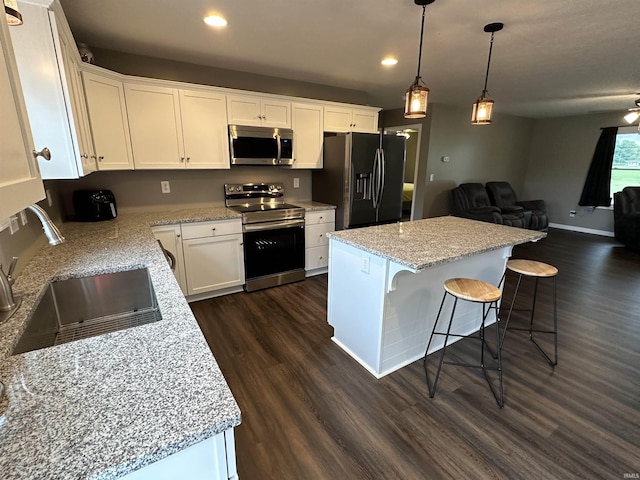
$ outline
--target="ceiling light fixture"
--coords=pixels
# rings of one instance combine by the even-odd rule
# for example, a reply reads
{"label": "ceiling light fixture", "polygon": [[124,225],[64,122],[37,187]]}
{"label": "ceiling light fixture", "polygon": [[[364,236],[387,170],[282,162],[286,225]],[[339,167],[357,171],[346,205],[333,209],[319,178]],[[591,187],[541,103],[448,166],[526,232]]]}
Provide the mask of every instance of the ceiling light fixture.
{"label": "ceiling light fixture", "polygon": [[480,96],[473,105],[472,118],[472,125],[487,125],[491,123],[491,118],[494,101],[488,97],[487,85],[490,67],[491,58],[495,32],[502,30],[504,23],[496,22],[485,25],[484,32],[491,33],[490,45],[487,65],[485,79],[484,88]]}
{"label": "ceiling light fixture", "polygon": [[218,27],[222,27],[226,26],[228,22],[227,21],[226,19],[218,15],[212,15],[204,18],[204,22],[209,25],[211,26]]}
{"label": "ceiling light fixture", "polygon": [[424,25],[426,5],[432,4],[435,0],[414,0],[414,4],[422,6],[422,24],[421,28],[419,49],[417,73],[416,77],[414,81],[407,90],[405,96],[405,109],[404,118],[422,118],[426,117],[429,90],[422,80],[420,74],[422,47],[423,43]]}
{"label": "ceiling light fixture", "polygon": [[11,26],[17,26],[23,24],[22,16],[18,9],[17,2],[16,0],[4,0],[4,5],[6,16],[7,23]]}
{"label": "ceiling light fixture", "polygon": [[[627,114],[624,117],[625,121],[629,124],[633,123],[640,118],[640,98],[635,100],[635,105],[639,108],[633,108],[629,109]],[[639,133],[640,131],[640,124],[639,126]]]}
{"label": "ceiling light fixture", "polygon": [[391,57],[385,57],[381,62],[382,65],[387,66],[392,66],[397,64],[398,62],[399,61],[395,58]]}

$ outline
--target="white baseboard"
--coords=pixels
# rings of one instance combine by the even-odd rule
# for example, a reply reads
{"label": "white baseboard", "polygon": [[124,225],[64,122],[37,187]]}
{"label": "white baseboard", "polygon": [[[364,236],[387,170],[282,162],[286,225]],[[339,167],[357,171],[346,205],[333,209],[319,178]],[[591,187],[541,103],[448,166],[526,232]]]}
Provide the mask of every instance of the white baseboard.
{"label": "white baseboard", "polygon": [[614,232],[587,228],[570,225],[566,225],[553,223],[549,223],[549,227],[554,228],[591,234],[610,237],[614,237]]}

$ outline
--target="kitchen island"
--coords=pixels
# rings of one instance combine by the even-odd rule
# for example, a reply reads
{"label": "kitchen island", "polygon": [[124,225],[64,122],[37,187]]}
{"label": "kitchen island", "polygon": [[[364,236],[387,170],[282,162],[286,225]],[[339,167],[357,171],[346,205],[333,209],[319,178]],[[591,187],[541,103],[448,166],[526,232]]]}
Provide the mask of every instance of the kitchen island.
{"label": "kitchen island", "polygon": [[[444,280],[454,277],[470,277],[498,285],[514,245],[535,241],[545,237],[546,233],[447,216],[409,222],[376,226],[330,233],[328,311],[328,322],[334,329],[333,341],[376,377],[380,378],[424,356],[426,345],[442,299]],[[452,332],[467,334],[477,330],[480,323],[480,306],[463,301],[458,306]],[[442,342],[436,342],[429,353],[442,348]],[[442,313],[445,317],[450,314],[451,305],[446,305]]]}
{"label": "kitchen island", "polygon": [[[121,213],[115,220],[93,223],[64,223],[60,228],[68,241],[57,247],[46,246],[27,264],[14,285],[14,292],[23,298],[22,305],[12,318],[0,325],[0,378],[7,390],[0,400],[0,475],[1,479],[114,479],[129,475],[142,479],[141,472],[159,465],[165,476],[170,470],[169,459],[186,455],[190,471],[181,473],[195,479],[196,463],[202,459],[206,477],[236,478],[232,429],[241,423],[241,412],[149,226],[237,218],[238,214],[222,206],[146,213]],[[156,322],[18,355],[11,355],[12,347],[25,328],[29,314],[49,281],[129,270],[147,267],[163,319]],[[148,470],[147,478],[169,478]]]}

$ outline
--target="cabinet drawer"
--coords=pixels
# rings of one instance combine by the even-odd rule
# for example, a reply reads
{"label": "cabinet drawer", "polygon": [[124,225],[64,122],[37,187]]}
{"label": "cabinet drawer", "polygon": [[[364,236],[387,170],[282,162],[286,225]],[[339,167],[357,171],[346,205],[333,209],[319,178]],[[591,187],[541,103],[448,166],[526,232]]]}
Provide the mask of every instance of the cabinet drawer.
{"label": "cabinet drawer", "polygon": [[329,210],[325,210],[309,212],[305,212],[305,221],[306,225],[310,225],[326,223],[335,223],[335,210],[330,208]]}
{"label": "cabinet drawer", "polygon": [[313,270],[319,268],[323,268],[328,266],[329,248],[328,245],[318,246],[305,249],[305,270]]}
{"label": "cabinet drawer", "polygon": [[209,237],[242,233],[242,225],[239,219],[235,220],[228,220],[190,223],[186,224],[181,224],[183,239],[188,239]]}
{"label": "cabinet drawer", "polygon": [[305,231],[305,246],[306,248],[319,246],[324,245],[328,245],[328,239],[325,234],[334,230],[333,223],[326,223],[324,224],[319,224],[306,226]]}

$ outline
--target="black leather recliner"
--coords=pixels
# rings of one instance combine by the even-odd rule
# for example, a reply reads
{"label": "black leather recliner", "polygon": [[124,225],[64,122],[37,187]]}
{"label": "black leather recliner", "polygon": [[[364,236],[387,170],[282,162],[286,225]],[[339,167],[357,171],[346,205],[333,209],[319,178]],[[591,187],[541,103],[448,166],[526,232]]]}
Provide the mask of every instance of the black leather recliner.
{"label": "black leather recliner", "polygon": [[515,211],[519,211],[523,213],[527,219],[526,228],[534,230],[547,230],[549,222],[547,210],[544,200],[538,200],[518,201],[514,190],[508,182],[486,182],[486,189],[492,204],[500,208],[503,213],[511,213]]}
{"label": "black leather recliner", "polygon": [[487,222],[494,223],[523,228],[525,227],[525,217],[523,212],[502,213],[498,207],[491,205],[487,192],[481,183],[464,183],[453,189],[451,197],[452,215]]}
{"label": "black leather recliner", "polygon": [[626,187],[620,192],[614,193],[614,233],[615,239],[629,247],[636,250],[640,250],[640,187]]}

